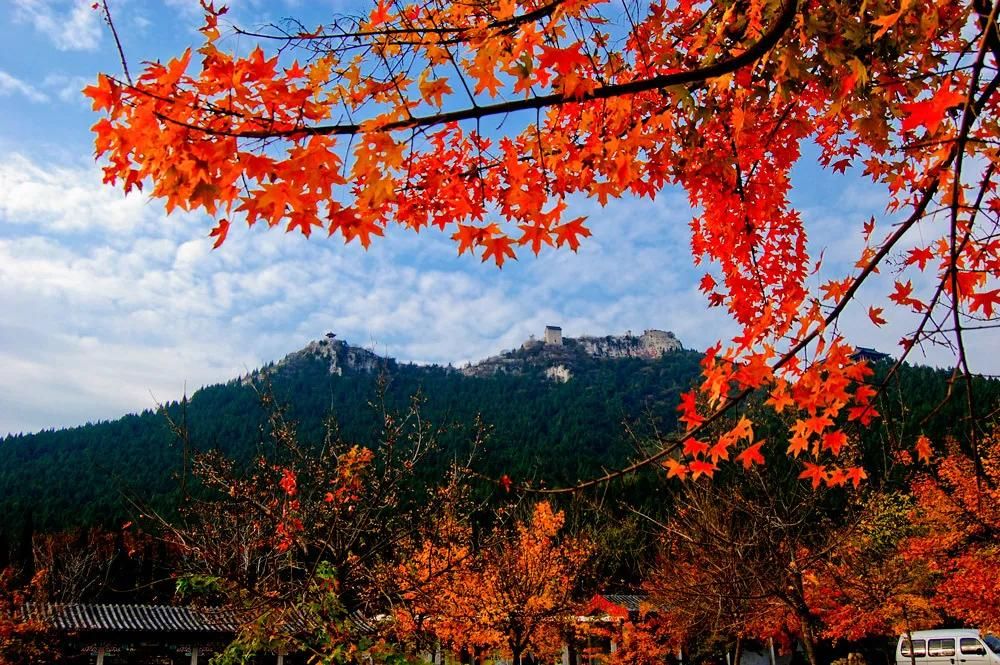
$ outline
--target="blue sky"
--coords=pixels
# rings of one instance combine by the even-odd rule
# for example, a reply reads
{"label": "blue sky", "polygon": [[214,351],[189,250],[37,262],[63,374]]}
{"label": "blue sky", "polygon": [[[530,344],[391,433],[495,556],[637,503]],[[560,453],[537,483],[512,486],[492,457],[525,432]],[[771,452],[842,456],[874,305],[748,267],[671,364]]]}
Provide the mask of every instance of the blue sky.
{"label": "blue sky", "polygon": [[[721,310],[709,310],[696,287],[703,271],[692,266],[686,226],[692,215],[682,191],[668,190],[655,200],[620,200],[603,209],[584,201],[573,214],[588,214],[593,235],[576,254],[563,250],[524,257],[500,271],[470,256],[457,257],[454,244],[442,235],[391,232],[365,253],[358,244],[235,226],[222,250],[211,251],[210,221],[196,214],[165,216],[161,203],[101,185],[88,128],[96,118],[78,91],[100,72],[121,70],[111,37],[88,0],[7,0],[0,7],[5,46],[0,56],[0,273],[0,433],[73,425],[148,408],[204,385],[230,379],[332,331],[351,342],[406,361],[460,364],[513,347],[548,324],[560,324],[567,336],[613,334],[653,328],[673,330],[687,347],[701,349],[735,331]],[[872,215],[883,216],[885,192],[853,175],[830,174],[815,167],[807,156],[795,175],[795,201],[807,220],[813,252],[826,248],[826,273],[834,276],[858,256],[860,225]],[[133,70],[141,61],[170,57],[197,41],[197,0],[116,0],[111,5]],[[230,20],[249,27],[290,15],[311,15],[310,24],[322,21],[322,11],[364,9],[362,2],[275,2],[235,0]],[[843,327],[854,342],[892,352],[909,322],[893,318],[883,330],[870,325],[863,311],[888,289],[885,283],[863,294]],[[937,352],[918,361],[947,365],[951,354]],[[973,340],[973,358],[986,356],[987,341]],[[991,357],[977,369],[996,372],[1000,362]]]}

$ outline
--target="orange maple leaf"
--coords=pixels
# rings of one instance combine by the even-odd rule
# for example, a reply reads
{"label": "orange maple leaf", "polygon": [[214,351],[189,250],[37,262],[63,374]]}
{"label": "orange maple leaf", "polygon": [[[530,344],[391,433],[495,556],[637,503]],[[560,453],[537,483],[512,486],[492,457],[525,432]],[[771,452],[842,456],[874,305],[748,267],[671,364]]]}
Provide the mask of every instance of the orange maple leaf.
{"label": "orange maple leaf", "polygon": [[922,434],[918,438],[915,445],[915,450],[920,460],[926,463],[930,463],[933,453],[933,452],[929,438]]}
{"label": "orange maple leaf", "polygon": [[493,257],[496,264],[501,269],[507,257],[516,260],[516,255],[512,247],[513,241],[506,236],[502,236],[484,238],[481,243],[484,248],[481,259],[484,263],[491,256]]}
{"label": "orange maple leaf", "polygon": [[231,225],[229,220],[225,219],[220,219],[217,225],[213,228],[209,234],[209,237],[215,237],[216,239],[213,245],[213,250],[219,248],[225,241]]}
{"label": "orange maple leaf", "polygon": [[736,461],[741,462],[745,469],[749,469],[755,464],[763,464],[765,460],[760,450],[766,441],[762,440],[744,449],[736,458]]}
{"label": "orange maple leaf", "polygon": [[576,252],[580,244],[579,238],[592,236],[591,231],[582,225],[587,217],[580,217],[564,224],[557,226],[552,229],[557,236],[556,243],[560,248],[564,244],[568,244],[571,250]]}
{"label": "orange maple leaf", "polygon": [[702,475],[709,477],[713,477],[714,471],[718,468],[713,464],[703,460],[694,460],[689,463],[688,467],[692,475],[692,479],[696,479]]}
{"label": "orange maple leaf", "polygon": [[668,459],[662,464],[667,470],[667,479],[676,477],[683,481],[687,475],[689,471],[687,466],[673,459]]}
{"label": "orange maple leaf", "polygon": [[799,474],[799,479],[810,479],[813,489],[817,488],[821,484],[826,481],[828,477],[827,470],[825,466],[808,462],[804,462],[805,470]]}
{"label": "orange maple leaf", "polygon": [[883,308],[871,306],[868,311],[868,315],[871,321],[877,326],[881,326],[887,323],[886,319],[882,317]]}
{"label": "orange maple leaf", "polygon": [[518,227],[522,230],[523,234],[516,242],[520,245],[530,244],[532,252],[538,256],[543,243],[551,246],[553,242],[550,231],[545,226],[538,224],[519,224]]}
{"label": "orange maple leaf", "polygon": [[801,453],[808,450],[810,446],[809,437],[802,434],[795,434],[790,438],[787,453],[792,455],[797,458]]}
{"label": "orange maple leaf", "polygon": [[375,9],[374,8],[370,14],[369,21],[370,26],[375,27],[388,22],[390,16],[391,0],[379,0]]}

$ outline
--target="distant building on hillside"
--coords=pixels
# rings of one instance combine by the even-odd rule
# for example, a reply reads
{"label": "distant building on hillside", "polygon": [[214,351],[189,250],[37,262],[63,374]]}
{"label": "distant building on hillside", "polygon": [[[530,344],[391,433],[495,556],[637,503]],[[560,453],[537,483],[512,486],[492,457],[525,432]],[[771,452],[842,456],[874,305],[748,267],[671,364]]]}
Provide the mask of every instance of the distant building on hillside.
{"label": "distant building on hillside", "polygon": [[859,346],[851,356],[854,361],[863,360],[872,363],[877,363],[891,358],[892,357],[888,354],[880,352],[872,348],[862,347]]}
{"label": "distant building on hillside", "polygon": [[544,333],[544,340],[546,344],[561,346],[562,344],[562,329],[558,326],[546,326]]}

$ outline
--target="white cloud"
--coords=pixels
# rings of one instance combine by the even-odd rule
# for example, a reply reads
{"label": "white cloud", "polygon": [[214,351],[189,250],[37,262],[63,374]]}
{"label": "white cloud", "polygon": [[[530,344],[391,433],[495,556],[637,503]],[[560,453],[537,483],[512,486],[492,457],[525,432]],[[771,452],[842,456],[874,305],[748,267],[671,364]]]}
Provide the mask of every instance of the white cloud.
{"label": "white cloud", "polygon": [[[721,309],[708,310],[696,286],[702,270],[692,270],[686,225],[691,215],[681,195],[667,191],[655,201],[622,201],[600,210],[589,202],[574,202],[574,215],[590,213],[591,237],[574,253],[546,250],[537,260],[529,254],[499,270],[470,256],[455,258],[455,246],[444,234],[391,231],[366,253],[358,245],[236,225],[222,249],[212,252],[208,220],[192,215],[163,216],[161,204],[102,185],[99,169],[92,165],[49,165],[21,155],[0,157],[0,312],[0,428],[0,432],[75,424],[154,406],[151,396],[167,401],[206,384],[224,381],[296,349],[329,330],[348,341],[406,361],[462,364],[516,346],[548,324],[560,324],[568,336],[609,334],[655,327],[674,331],[688,348],[702,348],[733,335],[736,328]],[[858,248],[844,238],[860,223],[862,211],[844,202],[841,210],[806,209],[803,213],[816,241],[832,245],[830,271],[854,257]],[[907,322],[892,320],[884,329],[873,329],[864,313],[868,298],[884,298],[879,288],[863,292],[842,325],[853,342],[892,351]],[[975,356],[997,364],[985,337],[973,342]],[[949,355],[939,352],[928,360],[947,365]]]}
{"label": "white cloud", "polygon": [[0,70],[0,97],[12,95],[22,95],[32,102],[41,103],[48,101],[48,96],[44,93],[33,86],[15,77],[4,71]]}
{"label": "white cloud", "polygon": [[[545,324],[562,324],[568,335],[603,334],[654,327],[673,329],[688,346],[703,346],[726,328],[722,312],[706,312],[683,251],[665,263],[661,244],[664,234],[682,233],[686,215],[678,217],[665,201],[625,203],[594,216],[594,238],[576,254],[549,251],[537,259],[527,256],[501,270],[470,257],[455,258],[455,245],[442,234],[393,232],[365,253],[356,245],[259,229],[234,228],[222,250],[210,251],[209,222],[191,215],[166,219],[159,204],[100,185],[100,171],[94,166],[49,166],[15,154],[0,162],[0,308],[9,314],[0,323],[0,431],[68,425],[153,406],[150,391],[164,401],[208,383],[224,381],[300,347],[331,329],[349,341],[408,361],[449,363],[474,360],[518,345],[531,334],[540,334]],[[641,206],[645,213],[638,222],[631,206]]]}
{"label": "white cloud", "polygon": [[136,221],[147,215],[143,198],[138,191],[126,197],[110,187],[101,187],[101,172],[95,168],[83,169],[61,166],[40,166],[23,155],[13,154],[0,163],[0,216],[10,223],[58,232],[91,233],[97,228],[124,233],[135,227]]}
{"label": "white cloud", "polygon": [[59,51],[91,51],[97,48],[101,39],[100,12],[92,8],[93,0],[13,0],[15,9],[15,19],[28,24],[46,36]]}
{"label": "white cloud", "polygon": [[62,102],[73,103],[85,108],[90,108],[90,102],[81,92],[84,87],[90,84],[94,81],[83,76],[70,76],[65,74],[55,73],[46,76],[42,83],[44,88],[52,91]]}

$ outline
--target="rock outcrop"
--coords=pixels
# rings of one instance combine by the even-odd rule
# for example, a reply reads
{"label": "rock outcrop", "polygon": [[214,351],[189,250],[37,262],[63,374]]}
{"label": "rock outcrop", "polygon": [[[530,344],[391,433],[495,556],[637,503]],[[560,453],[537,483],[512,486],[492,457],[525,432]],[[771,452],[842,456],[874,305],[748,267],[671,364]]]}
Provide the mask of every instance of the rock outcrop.
{"label": "rock outcrop", "polygon": [[287,355],[281,360],[245,377],[242,382],[250,383],[257,379],[257,374],[272,374],[284,372],[293,372],[304,364],[320,361],[328,364],[328,370],[330,374],[341,376],[347,371],[362,372],[372,372],[384,367],[389,360],[363,348],[351,346],[345,341],[336,339],[332,333],[328,333],[324,338],[310,342],[303,348]]}
{"label": "rock outcrop", "polygon": [[523,343],[519,349],[505,352],[470,365],[459,371],[468,376],[488,376],[499,373],[521,374],[531,367],[543,368],[546,377],[553,381],[566,382],[572,377],[574,365],[586,359],[605,359],[638,358],[654,360],[665,354],[682,350],[683,346],[672,332],[650,329],[637,336],[631,334],[599,337],[585,336],[577,338],[561,337],[559,344],[532,338]]}
{"label": "rock outcrop", "polygon": [[[548,336],[549,342],[531,338],[518,349],[504,352],[457,370],[466,376],[485,377],[499,373],[523,374],[530,368],[539,368],[550,381],[565,383],[570,380],[582,362],[588,359],[606,359],[637,358],[654,360],[665,354],[682,350],[682,345],[672,332],[657,330],[645,330],[641,336],[632,335],[570,338],[560,336],[555,344],[553,334]],[[242,379],[242,383],[253,383],[262,376],[295,372],[307,366],[315,367],[317,361],[326,364],[329,374],[341,376],[348,372],[365,373],[377,371],[395,363],[393,359],[382,357],[367,349],[352,346],[345,341],[336,339],[334,333],[328,333],[325,337],[309,343],[301,349],[287,355],[281,360],[250,374]]]}
{"label": "rock outcrop", "polygon": [[633,357],[649,359],[655,359],[666,353],[682,350],[682,345],[672,332],[651,329],[644,331],[642,335],[637,337],[630,334],[619,336],[591,337],[587,336],[577,338],[576,341],[587,355],[597,358],[622,358]]}

